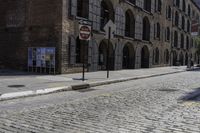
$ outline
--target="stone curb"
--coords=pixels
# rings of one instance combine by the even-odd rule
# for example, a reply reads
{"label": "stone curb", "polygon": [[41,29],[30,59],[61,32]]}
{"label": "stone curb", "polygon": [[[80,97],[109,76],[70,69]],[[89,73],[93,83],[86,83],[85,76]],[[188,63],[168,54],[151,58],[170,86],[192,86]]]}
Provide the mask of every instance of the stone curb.
{"label": "stone curb", "polygon": [[149,75],[142,76],[136,77],[123,78],[110,80],[94,82],[90,83],[86,83],[73,85],[69,86],[65,86],[53,88],[42,89],[34,91],[30,91],[16,92],[10,93],[0,94],[0,101],[10,100],[20,98],[27,97],[31,97],[40,95],[44,95],[54,93],[66,91],[78,90],[85,89],[92,87],[100,86],[123,82],[134,80],[143,79],[148,78],[161,76],[173,74],[178,73],[186,72],[186,70],[182,70],[180,71],[172,72],[159,74]]}
{"label": "stone curb", "polygon": [[30,97],[39,95],[43,95],[53,93],[65,91],[69,91],[72,90],[71,86],[64,86],[62,87],[50,88],[37,90],[35,91],[30,91],[16,92],[1,94],[0,97],[0,101],[15,99],[25,97]]}

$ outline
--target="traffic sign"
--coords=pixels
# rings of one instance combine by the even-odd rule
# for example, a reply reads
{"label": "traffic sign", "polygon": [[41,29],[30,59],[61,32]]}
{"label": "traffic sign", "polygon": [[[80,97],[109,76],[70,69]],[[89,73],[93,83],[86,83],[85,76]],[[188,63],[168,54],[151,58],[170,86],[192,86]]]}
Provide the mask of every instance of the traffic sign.
{"label": "traffic sign", "polygon": [[106,39],[113,39],[114,38],[114,34],[116,30],[116,26],[113,22],[112,20],[109,20],[107,24],[104,26],[104,30],[106,34]]}
{"label": "traffic sign", "polygon": [[87,40],[87,41],[91,39],[91,26],[87,25],[84,25],[80,24],[79,27],[79,39],[82,40]]}

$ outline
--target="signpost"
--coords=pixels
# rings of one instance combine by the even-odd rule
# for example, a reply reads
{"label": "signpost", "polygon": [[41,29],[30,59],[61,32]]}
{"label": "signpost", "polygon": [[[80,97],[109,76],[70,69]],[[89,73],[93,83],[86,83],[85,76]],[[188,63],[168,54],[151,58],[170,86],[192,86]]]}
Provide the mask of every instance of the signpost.
{"label": "signpost", "polygon": [[107,78],[109,78],[109,69],[110,71],[109,64],[109,53],[110,55],[109,46],[110,40],[114,38],[114,34],[116,30],[116,25],[111,21],[113,20],[109,20],[107,24],[105,25],[104,30],[106,34],[105,38],[108,40],[107,49],[107,62],[106,66],[107,68]]}
{"label": "signpost", "polygon": [[80,21],[79,24],[79,39],[84,41],[86,42],[83,47],[83,68],[82,77],[82,81],[86,80],[85,79],[85,63],[86,65],[85,60],[86,59],[85,56],[86,58],[85,53],[86,48],[85,50],[85,45],[88,45],[88,41],[91,40],[91,34],[92,30],[91,25],[89,22],[84,21]]}

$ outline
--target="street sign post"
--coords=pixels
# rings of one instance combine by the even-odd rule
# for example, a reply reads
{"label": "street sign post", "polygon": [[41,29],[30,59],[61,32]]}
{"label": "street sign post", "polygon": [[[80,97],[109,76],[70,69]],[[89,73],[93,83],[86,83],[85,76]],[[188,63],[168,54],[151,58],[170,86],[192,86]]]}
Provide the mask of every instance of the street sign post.
{"label": "street sign post", "polygon": [[113,20],[109,20],[107,24],[105,25],[104,30],[106,34],[105,37],[108,41],[107,48],[107,65],[106,63],[107,71],[107,78],[109,78],[109,69],[110,71],[109,64],[109,56],[110,52],[109,49],[110,47],[109,46],[110,40],[114,38],[114,34],[116,30],[116,25],[111,21]]}
{"label": "street sign post", "polygon": [[88,22],[84,21],[80,21],[79,24],[79,39],[85,41],[83,48],[83,66],[82,77],[82,81],[85,81],[85,66],[86,62],[85,64],[86,60],[85,62],[86,58],[85,54],[86,46],[84,45],[88,45],[89,40],[91,40],[91,35],[92,31],[91,24]]}

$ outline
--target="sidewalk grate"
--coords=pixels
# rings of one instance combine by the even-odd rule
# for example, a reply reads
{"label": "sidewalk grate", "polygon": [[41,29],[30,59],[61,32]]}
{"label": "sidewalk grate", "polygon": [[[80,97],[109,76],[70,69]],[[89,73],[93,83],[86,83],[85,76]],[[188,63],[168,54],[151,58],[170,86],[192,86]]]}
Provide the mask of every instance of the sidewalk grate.
{"label": "sidewalk grate", "polygon": [[10,85],[7,87],[12,88],[22,88],[26,86],[24,85]]}
{"label": "sidewalk grate", "polygon": [[177,89],[158,89],[158,91],[169,92],[175,92],[180,90]]}

